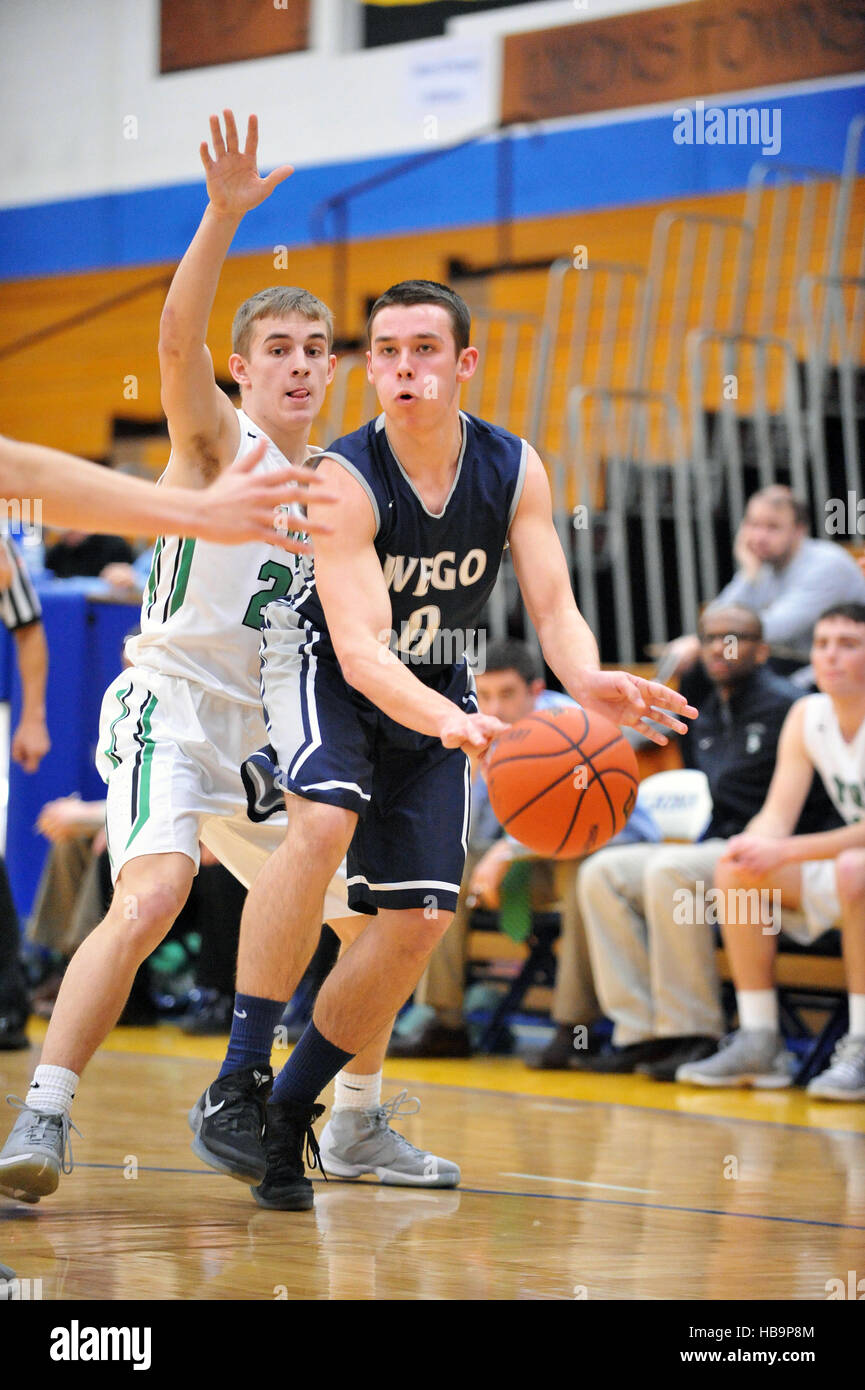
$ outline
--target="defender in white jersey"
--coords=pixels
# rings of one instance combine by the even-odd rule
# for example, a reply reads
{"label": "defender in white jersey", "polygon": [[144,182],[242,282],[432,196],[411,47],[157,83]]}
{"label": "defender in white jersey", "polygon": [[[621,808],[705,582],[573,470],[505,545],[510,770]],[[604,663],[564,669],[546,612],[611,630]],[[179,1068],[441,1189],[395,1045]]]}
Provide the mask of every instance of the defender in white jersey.
{"label": "defender in white jersey", "polygon": [[[201,540],[159,537],[142,603],[140,634],[127,643],[126,654],[132,665],[110,686],[103,700],[96,765],[107,784],[107,838],[114,880],[128,861],[147,855],[181,852],[198,868],[200,840],[248,887],[279,839],[279,828],[253,824],[246,815],[246,797],[237,771],[246,755],[267,740],[259,690],[259,649],[262,606],[287,592],[294,574],[293,557],[273,545],[251,543],[231,549]],[[284,467],[284,457],[243,410],[237,410],[240,455],[263,439],[267,449],[258,467],[264,474]],[[348,916],[344,889],[337,883],[327,902],[328,916]]]}
{"label": "defender in white jersey", "polygon": [[[159,539],[142,607],[142,633],[127,648],[135,666],[113,682],[103,701],[98,764],[108,783],[107,830],[116,891],[108,915],[76,952],[63,980],[33,1082],[0,1158],[0,1191],[30,1203],[55,1190],[66,1164],[70,1106],[81,1071],[120,1016],[139,965],[165,936],[185,902],[198,867],[200,840],[247,886],[285,834],[278,826],[255,826],[247,819],[239,765],[267,740],[259,693],[259,629],[263,604],[286,593],[292,579],[291,561],[281,547],[255,543],[231,548],[168,536]],[[262,180],[256,171],[257,121],[251,117],[245,148],[241,153],[233,116],[225,112],[225,137],[216,116],[210,122],[214,153],[201,146],[210,203],[172,282],[161,318],[159,348],[163,401],[173,451],[163,480],[174,487],[203,490],[265,437],[268,446],[255,467],[265,477],[289,464],[303,466],[314,452],[307,439],[335,369],[330,310],[307,291],[289,286],[264,290],[242,304],[235,315],[229,369],[241,391],[239,412],[217,386],[205,335],[223,261],[242,217],[293,172],[285,165]],[[377,1103],[359,1112],[361,1137],[374,1132],[377,1156],[387,1149],[401,1182],[451,1186],[459,1176],[456,1166],[416,1150],[386,1124],[389,1112]],[[347,1102],[368,1101],[380,1075],[387,1035],[353,1060],[357,1079],[345,1078]],[[322,913],[348,942],[366,921],[349,913],[337,874]],[[268,1059],[230,1073],[228,1085],[250,1089],[263,1114],[272,1076]],[[287,1000],[271,1002],[277,1024]],[[385,1182],[389,1164],[379,1157],[376,1170]],[[324,494],[311,473],[310,497]]]}
{"label": "defender in white jersey", "polygon": [[[786,1087],[791,1081],[795,1065],[782,1040],[774,982],[774,964],[779,930],[806,944],[833,926],[841,927],[849,998],[849,1033],[839,1042],[829,1067],[807,1085],[811,1096],[839,1100],[865,1100],[865,604],[840,604],[826,610],[815,625],[811,658],[819,693],[805,696],[792,706],[782,727],[775,772],[763,807],[743,834],[731,839],[716,869],[715,882],[725,904],[723,933],[737,994],[739,1028],[713,1057],[678,1068],[677,1080],[708,1086]],[[792,834],[816,770],[846,826],[810,836]]]}

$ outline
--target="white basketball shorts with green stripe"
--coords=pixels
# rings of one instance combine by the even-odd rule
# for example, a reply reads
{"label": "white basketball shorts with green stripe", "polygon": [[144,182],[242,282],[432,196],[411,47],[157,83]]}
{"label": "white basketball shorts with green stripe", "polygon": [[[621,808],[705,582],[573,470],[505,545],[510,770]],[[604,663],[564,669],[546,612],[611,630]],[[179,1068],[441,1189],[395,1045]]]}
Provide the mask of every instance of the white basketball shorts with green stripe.
{"label": "white basketball shorts with green stripe", "polygon": [[[143,668],[131,667],[111,683],[103,699],[96,764],[108,786],[106,827],[113,879],[128,860],[145,855],[173,852],[185,853],[199,868],[201,839],[210,846],[219,859],[247,886],[285,833],[286,817],[275,817],[265,824],[253,824],[246,815],[246,798],[239,770],[242,760],[267,740],[261,708],[221,697],[193,683]],[[343,869],[329,888],[326,910],[329,917],[348,916]]]}

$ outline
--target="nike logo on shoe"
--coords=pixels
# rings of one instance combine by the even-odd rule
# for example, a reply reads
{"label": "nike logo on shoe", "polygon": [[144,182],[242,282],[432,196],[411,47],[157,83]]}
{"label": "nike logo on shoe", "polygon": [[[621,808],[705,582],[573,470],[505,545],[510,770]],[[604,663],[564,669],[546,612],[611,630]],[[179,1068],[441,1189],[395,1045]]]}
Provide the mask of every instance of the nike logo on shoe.
{"label": "nike logo on shoe", "polygon": [[205,1119],[218,1112],[225,1104],[224,1100],[215,1105],[211,1105],[210,1100],[210,1094],[209,1089],[205,1094],[205,1103],[203,1112]]}
{"label": "nike logo on shoe", "polygon": [[235,1009],[233,1012],[235,1016],[242,1020],[247,1018],[247,1010],[240,1012]]}

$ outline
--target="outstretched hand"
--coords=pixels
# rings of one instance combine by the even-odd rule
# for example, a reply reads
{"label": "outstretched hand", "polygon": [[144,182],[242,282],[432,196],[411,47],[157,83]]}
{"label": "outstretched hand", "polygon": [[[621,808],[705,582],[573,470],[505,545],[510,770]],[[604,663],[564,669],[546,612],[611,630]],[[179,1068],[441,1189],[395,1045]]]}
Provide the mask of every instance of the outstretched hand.
{"label": "outstretched hand", "polygon": [[194,493],[197,517],[197,533],[219,543],[240,543],[251,540],[264,540],[294,554],[309,554],[311,549],[296,533],[327,534],[333,529],[325,523],[294,514],[287,519],[284,509],[293,504],[330,503],[336,500],[333,493],[327,492],[313,470],[292,465],[265,473],[254,473],[267,448],[267,441],[261,438],[252,450],[223,471],[218,480],[206,489]]}
{"label": "outstretched hand", "polygon": [[452,715],[448,715],[440,726],[439,735],[444,746],[448,748],[460,748],[471,757],[477,757],[486,753],[493,740],[506,731],[510,727],[497,718],[479,713],[466,714],[455,706]]}
{"label": "outstretched hand", "polygon": [[201,142],[200,151],[206,175],[207,190],[211,205],[220,214],[239,218],[263,202],[277,186],[293,173],[292,165],[280,166],[264,179],[259,176],[257,164],[258,130],[257,116],[250,115],[244,149],[240,151],[238,134],[233,112],[225,108],[223,115],[225,126],[224,138],[219,116],[210,116],[211,137],[214,153],[212,157],[208,142]]}
{"label": "outstretched hand", "polygon": [[647,718],[680,734],[687,732],[688,727],[678,715],[692,720],[699,713],[683,696],[661,684],[623,671],[589,671],[576,697],[584,708],[599,713],[619,726],[632,727],[656,744],[663,746],[668,743],[668,738],[651,724],[646,723]]}

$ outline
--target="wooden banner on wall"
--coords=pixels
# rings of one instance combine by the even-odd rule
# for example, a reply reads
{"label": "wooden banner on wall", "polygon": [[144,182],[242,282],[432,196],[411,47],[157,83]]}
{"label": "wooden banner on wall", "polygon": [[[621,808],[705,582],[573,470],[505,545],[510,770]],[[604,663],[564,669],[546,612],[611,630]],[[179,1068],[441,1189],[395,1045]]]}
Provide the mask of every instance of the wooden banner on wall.
{"label": "wooden banner on wall", "polygon": [[865,68],[865,0],[693,0],[687,3],[594,21],[579,22],[554,29],[508,36],[505,40],[502,122],[528,117],[549,118],[621,108],[856,71]]}
{"label": "wooden banner on wall", "polygon": [[308,47],[310,0],[285,0],[281,6],[260,0],[161,0],[160,72],[164,73],[304,50]]}

